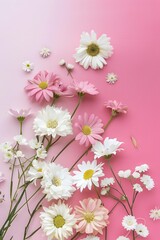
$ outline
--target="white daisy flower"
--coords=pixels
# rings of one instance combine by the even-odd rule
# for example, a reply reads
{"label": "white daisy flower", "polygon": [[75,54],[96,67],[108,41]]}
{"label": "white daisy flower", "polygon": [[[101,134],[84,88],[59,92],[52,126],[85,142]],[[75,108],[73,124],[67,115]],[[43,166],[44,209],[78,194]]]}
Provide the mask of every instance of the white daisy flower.
{"label": "white daisy flower", "polygon": [[71,134],[72,134],[72,127],[71,120],[71,116],[67,110],[63,110],[60,108],[59,108],[52,106],[47,106],[47,107],[38,112],[38,113],[37,117],[34,120],[33,128],[36,134],[37,135],[41,136],[50,135],[54,138],[58,135],[63,137],[68,135]]}
{"label": "white daisy flower", "polygon": [[43,177],[43,170],[46,165],[46,163],[42,161],[39,161],[35,159],[32,161],[32,165],[29,169],[26,175],[26,181],[33,181],[33,182],[36,186],[36,180]]}
{"label": "white daisy flower", "polygon": [[148,190],[152,190],[150,189],[154,188],[154,184],[155,186],[154,181],[149,175],[142,174],[144,175],[140,178],[140,180],[145,186]]}
{"label": "white daisy flower", "polygon": [[136,233],[140,236],[143,237],[147,237],[149,234],[149,232],[146,226],[142,224],[137,224],[137,225],[135,229]]}
{"label": "white daisy flower", "polygon": [[124,236],[120,236],[115,240],[130,240],[130,239]]}
{"label": "white daisy flower", "polygon": [[135,230],[136,226],[137,226],[137,222],[135,217],[130,215],[128,215],[124,217],[122,221],[122,225],[126,230],[130,231],[131,230]]}
{"label": "white daisy flower", "polygon": [[132,177],[136,179],[139,178],[140,178],[140,173],[135,171],[132,173]]}
{"label": "white daisy flower", "polygon": [[159,220],[160,218],[160,208],[155,207],[154,209],[151,209],[149,215],[151,219],[155,220]]}
{"label": "white daisy flower", "polygon": [[87,238],[80,239],[83,240],[100,240],[100,238],[96,236],[90,236],[92,235],[85,237]]}
{"label": "white daisy flower", "polygon": [[83,160],[82,164],[78,164],[78,167],[79,171],[74,171],[72,172],[76,175],[73,176],[74,184],[76,184],[77,189],[80,189],[81,193],[87,186],[90,191],[93,184],[98,187],[99,187],[99,177],[100,177],[104,176],[103,169],[103,163],[101,163],[97,165],[97,161],[95,160],[91,162],[90,161],[84,162]]}
{"label": "white daisy flower", "polygon": [[147,164],[143,164],[139,166],[136,166],[135,171],[140,172],[140,173],[148,171],[149,167]]}
{"label": "white daisy flower", "polygon": [[35,65],[31,62],[27,60],[28,61],[23,62],[22,66],[22,70],[29,73],[30,72],[33,70],[34,66]]}
{"label": "white daisy flower", "polygon": [[53,199],[66,199],[70,198],[75,190],[76,189],[72,186],[73,182],[73,178],[68,171],[68,169],[67,168],[63,168],[60,164],[56,165],[55,163],[49,163],[44,167],[43,174],[43,178],[41,182],[42,188],[44,189],[43,192],[48,200],[49,201]]}
{"label": "white daisy flower", "polygon": [[13,137],[15,138],[13,139],[17,142],[18,142],[19,145],[28,145],[26,138],[25,138],[21,135],[17,135]]}
{"label": "white daisy flower", "polygon": [[112,178],[103,178],[105,179],[101,180],[101,185],[100,183],[101,187],[106,187],[114,184],[115,182],[114,178],[110,177]]}
{"label": "white daisy flower", "polygon": [[0,149],[2,152],[6,152],[12,149],[12,146],[10,142],[5,142],[1,144],[0,145]]}
{"label": "white daisy flower", "polygon": [[50,56],[51,52],[49,48],[44,47],[44,48],[41,49],[40,54],[43,58],[46,58]]}
{"label": "white daisy flower", "polygon": [[60,202],[62,201],[58,201],[58,204],[55,204],[46,209],[44,206],[44,212],[41,212],[40,215],[41,222],[42,228],[44,232],[48,238],[48,240],[56,239],[61,240],[69,239],[69,238],[73,233],[73,228],[75,225],[76,221],[74,215],[70,212],[72,212],[72,208],[71,208],[66,204]]}
{"label": "white daisy flower", "polygon": [[103,144],[99,141],[98,141],[94,144],[92,146],[92,151],[93,151],[95,155],[94,157],[95,159],[104,156],[108,158],[111,157],[112,154],[116,155],[116,152],[119,151],[123,150],[124,149],[118,147],[123,143],[118,141],[117,140],[116,138],[112,139],[111,139],[107,137],[104,141],[104,144]]}
{"label": "white daisy flower", "polygon": [[45,159],[47,157],[47,153],[44,147],[45,146],[42,146],[36,150],[36,154],[38,158]]}
{"label": "white daisy flower", "polygon": [[127,178],[131,176],[131,170],[129,169],[124,171],[122,170],[121,169],[118,173],[118,176],[122,178]]}
{"label": "white daisy flower", "polygon": [[80,45],[76,50],[77,50],[76,54],[74,56],[76,61],[86,69],[87,69],[90,67],[93,69],[102,69],[105,64],[106,66],[107,62],[104,60],[110,57],[113,53],[113,48],[110,43],[110,38],[105,34],[102,35],[97,39],[96,33],[92,30],[90,34],[86,32],[83,32],[81,36]]}
{"label": "white daisy flower", "polygon": [[29,142],[29,146],[33,149],[37,149],[41,147],[42,143],[42,139],[39,139],[39,141],[36,139],[38,138],[34,139],[31,139]]}
{"label": "white daisy flower", "polygon": [[25,157],[25,156],[22,151],[18,150],[18,152],[17,150],[14,156],[16,157],[14,158],[21,158]]}
{"label": "white daisy flower", "polygon": [[136,192],[140,192],[139,193],[143,191],[143,190],[140,184],[135,184],[134,183],[133,188]]}
{"label": "white daisy flower", "polygon": [[116,77],[118,76],[113,73],[108,73],[106,77],[106,82],[110,84],[114,84],[117,80],[118,78]]}

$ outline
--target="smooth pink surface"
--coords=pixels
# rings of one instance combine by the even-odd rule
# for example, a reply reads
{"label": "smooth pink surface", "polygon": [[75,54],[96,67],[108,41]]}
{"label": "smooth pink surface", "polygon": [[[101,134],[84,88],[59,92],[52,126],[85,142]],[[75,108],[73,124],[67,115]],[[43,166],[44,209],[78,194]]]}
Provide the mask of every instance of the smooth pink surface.
{"label": "smooth pink surface", "polygon": [[[80,80],[87,80],[93,83],[99,90],[101,94],[96,97],[87,98],[82,105],[81,111],[92,112],[101,117],[104,122],[108,120],[109,115],[103,106],[104,101],[111,99],[123,102],[129,109],[128,115],[115,119],[107,131],[106,135],[110,137],[115,137],[124,142],[124,146],[125,151],[115,158],[113,165],[116,170],[131,168],[133,170],[135,166],[144,163],[149,164],[150,168],[149,174],[154,178],[156,184],[154,189],[150,192],[146,191],[139,196],[135,208],[136,218],[144,218],[149,229],[150,233],[148,240],[160,240],[160,230],[158,221],[153,222],[149,217],[149,210],[156,206],[160,206],[160,193],[159,130],[159,124],[160,120],[159,107],[160,96],[159,94],[160,84],[159,80],[160,58],[160,35],[159,31],[160,21],[160,16],[159,12],[160,4],[159,0],[62,0],[36,0],[32,1],[14,0],[6,0],[1,3],[0,12],[0,20],[1,42],[0,46],[1,58],[1,80],[0,108],[1,112],[0,125],[1,132],[0,137],[0,142],[11,139],[17,132],[16,128],[17,124],[12,117],[7,114],[9,108],[25,108],[32,107],[33,112],[40,108],[36,104],[32,104],[23,90],[27,80],[31,78],[40,70],[55,71],[62,79],[69,79],[66,74],[65,70],[58,66],[58,62],[62,58],[69,62],[74,64],[73,54],[78,46],[81,32],[95,30],[98,35],[105,33],[111,37],[111,42],[114,48],[114,54],[108,61],[108,65],[102,70],[95,71],[90,69],[86,71],[76,63],[74,73],[74,77]],[[110,226],[108,236],[108,240],[114,240],[125,232],[122,228],[121,221],[125,213],[120,206],[110,218]],[[7,165],[1,161],[0,166],[0,171],[4,172],[6,177],[6,182],[0,185],[0,189],[6,195],[5,202],[0,204],[1,216],[1,223],[6,215],[6,210],[9,204],[8,181],[9,170]],[[18,217],[9,235],[5,240],[9,240],[14,232],[14,239],[21,240],[23,232],[22,226],[25,224],[25,215]],[[28,74],[21,71],[21,65],[26,59],[34,62],[35,67],[33,72]],[[113,72],[118,75],[118,82],[114,85],[106,84],[105,77],[108,72]],[[53,53],[48,59],[43,59],[39,56],[39,52],[43,46],[49,47]],[[60,161],[64,166],[68,166],[68,160],[72,155],[73,149],[70,148],[67,153],[67,159],[63,157]],[[47,239],[40,230],[32,239],[36,240],[40,239],[43,240]],[[33,134],[28,132],[28,128],[33,125],[29,120],[24,132],[29,139]],[[130,139],[132,135],[137,141],[139,149],[135,149]],[[71,99],[64,105],[71,108],[75,103],[71,105]],[[33,228],[40,225],[34,219],[33,224]],[[70,162],[74,162],[73,158]]]}

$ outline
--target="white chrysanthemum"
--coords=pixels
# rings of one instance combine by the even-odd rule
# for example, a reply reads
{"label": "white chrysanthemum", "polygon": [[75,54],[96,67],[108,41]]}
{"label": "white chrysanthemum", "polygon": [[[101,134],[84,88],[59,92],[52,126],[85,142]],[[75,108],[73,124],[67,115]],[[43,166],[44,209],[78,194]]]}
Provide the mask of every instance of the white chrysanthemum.
{"label": "white chrysanthemum", "polygon": [[115,155],[117,151],[123,150],[124,149],[118,147],[123,143],[118,141],[117,140],[116,138],[112,139],[111,139],[107,137],[104,141],[104,144],[103,144],[99,141],[98,141],[94,144],[92,146],[92,151],[93,151],[95,155],[94,158],[99,158],[103,156],[109,157],[113,154]]}
{"label": "white chrysanthemum", "polygon": [[47,157],[47,153],[44,147],[44,146],[41,147],[36,150],[37,157],[43,159],[45,159]]}
{"label": "white chrysanthemum", "polygon": [[154,188],[154,184],[155,186],[154,181],[149,175],[142,174],[144,175],[140,178],[140,180],[145,186],[148,190],[152,190],[150,189]]}
{"label": "white chrysanthemum", "polygon": [[140,172],[140,173],[148,171],[149,167],[147,164],[143,164],[139,166],[136,166],[135,171]]}
{"label": "white chrysanthemum", "polygon": [[106,77],[106,82],[111,83],[109,84],[114,84],[117,80],[117,75],[113,73],[108,73]]}
{"label": "white chrysanthemum", "polygon": [[49,48],[44,47],[44,48],[41,49],[40,54],[43,58],[46,58],[50,56],[51,52]]}
{"label": "white chrysanthemum", "polygon": [[110,177],[112,178],[105,178],[102,180],[100,185],[102,186],[100,187],[106,187],[114,184],[115,182],[114,178]]}
{"label": "white chrysanthemum", "polygon": [[79,171],[75,171],[72,173],[76,174],[73,176],[74,184],[76,184],[76,187],[81,191],[87,187],[88,187],[89,190],[91,190],[92,184],[93,184],[98,187],[99,187],[99,177],[100,177],[104,176],[103,169],[103,163],[101,163],[97,165],[97,161],[95,160],[91,162],[90,161],[84,162],[83,160],[82,164],[78,164],[78,167]]}
{"label": "white chrysanthemum", "polygon": [[23,62],[22,66],[22,70],[26,72],[31,72],[33,70],[34,66],[35,65],[31,62],[27,60],[28,61]]}
{"label": "white chrysanthemum", "polygon": [[124,236],[120,236],[115,240],[130,240],[130,239]]}
{"label": "white chrysanthemum", "polygon": [[88,236],[85,238],[80,240],[100,240],[100,238],[96,236]]}
{"label": "white chrysanthemum", "polygon": [[76,54],[74,56],[77,62],[81,65],[86,69],[87,69],[90,67],[94,69],[98,69],[98,68],[102,69],[105,64],[106,66],[107,62],[104,60],[110,57],[113,53],[113,48],[110,43],[110,38],[105,34],[102,35],[97,39],[96,33],[92,30],[90,34],[86,32],[83,32],[81,36],[80,45],[76,50],[77,50]]}
{"label": "white chrysanthemum", "polygon": [[36,186],[36,180],[43,177],[43,172],[44,168],[46,165],[46,163],[42,161],[37,161],[35,158],[32,162],[32,166],[29,169],[26,175],[26,180],[29,181],[33,181]]}
{"label": "white chrysanthemum", "polygon": [[140,178],[140,173],[135,171],[132,173],[132,177],[136,179],[139,178]]}
{"label": "white chrysanthemum", "polygon": [[131,176],[131,170],[129,169],[124,171],[122,170],[121,169],[118,173],[118,176],[122,178],[127,178]]}
{"label": "white chrysanthemum", "polygon": [[151,209],[149,214],[150,218],[152,218],[154,220],[159,220],[160,218],[160,208],[155,207],[154,209]]}
{"label": "white chrysanthemum", "polygon": [[10,142],[5,142],[1,144],[0,145],[0,149],[2,152],[6,152],[12,149],[12,146]]}
{"label": "white chrysanthemum", "polygon": [[13,139],[17,142],[18,142],[19,145],[28,145],[26,138],[25,138],[21,135],[17,135],[13,137],[15,138]]}
{"label": "white chrysanthemum", "polygon": [[128,215],[129,216],[125,216],[122,221],[122,225],[126,230],[130,231],[131,230],[135,230],[137,223],[136,218],[134,216]]}
{"label": "white chrysanthemum", "polygon": [[147,237],[149,234],[149,232],[146,226],[142,224],[137,224],[136,228],[135,229],[135,230],[138,235],[139,236],[143,237]]}
{"label": "white chrysanthemum", "polygon": [[71,116],[67,110],[63,110],[60,108],[59,108],[52,106],[47,106],[47,107],[43,109],[40,111],[39,112],[37,116],[34,120],[33,128],[36,134],[37,135],[41,136],[48,135],[48,136],[51,135],[54,139],[57,135],[60,136],[66,136],[73,133],[72,132],[71,117]]}
{"label": "white chrysanthemum", "polygon": [[72,208],[65,204],[60,202],[59,200],[58,204],[55,204],[46,209],[44,206],[44,212],[41,212],[40,215],[41,222],[42,228],[44,232],[48,238],[48,240],[56,239],[59,240],[69,239],[69,238],[73,233],[73,228],[76,222],[74,215],[70,212],[72,212]]}
{"label": "white chrysanthemum", "polygon": [[39,141],[36,139],[31,139],[29,142],[29,146],[33,149],[37,149],[41,147],[42,143],[42,139],[39,140]]}
{"label": "white chrysanthemum", "polygon": [[140,192],[139,193],[143,191],[143,190],[140,184],[135,184],[134,183],[133,188],[136,192]]}
{"label": "white chrysanthemum", "polygon": [[44,193],[46,194],[46,197],[49,201],[53,199],[67,199],[71,197],[73,192],[75,191],[75,188],[72,186],[73,182],[73,178],[68,171],[68,169],[67,168],[63,168],[60,164],[56,165],[55,163],[48,163],[44,168],[43,174],[43,178],[41,182],[42,188],[44,189],[43,192]]}
{"label": "white chrysanthemum", "polygon": [[18,150],[18,152],[17,150],[14,156],[16,157],[14,158],[21,158],[25,157],[24,153],[22,151]]}

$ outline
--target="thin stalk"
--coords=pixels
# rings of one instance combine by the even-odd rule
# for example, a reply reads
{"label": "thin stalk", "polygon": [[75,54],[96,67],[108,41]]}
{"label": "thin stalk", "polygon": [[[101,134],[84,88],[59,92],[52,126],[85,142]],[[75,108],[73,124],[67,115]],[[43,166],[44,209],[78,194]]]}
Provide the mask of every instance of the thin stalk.
{"label": "thin stalk", "polygon": [[79,235],[81,233],[77,232],[71,239],[72,240],[76,239]]}
{"label": "thin stalk", "polygon": [[71,116],[72,119],[75,114],[81,102],[83,97],[81,96],[79,96],[78,102]]}
{"label": "thin stalk", "polygon": [[38,231],[41,229],[41,226],[39,227],[35,230],[28,236],[24,239],[26,239],[30,238],[32,236]]}
{"label": "thin stalk", "polygon": [[114,117],[112,114],[109,120],[105,126],[104,125],[104,130],[106,130],[112,121]]}

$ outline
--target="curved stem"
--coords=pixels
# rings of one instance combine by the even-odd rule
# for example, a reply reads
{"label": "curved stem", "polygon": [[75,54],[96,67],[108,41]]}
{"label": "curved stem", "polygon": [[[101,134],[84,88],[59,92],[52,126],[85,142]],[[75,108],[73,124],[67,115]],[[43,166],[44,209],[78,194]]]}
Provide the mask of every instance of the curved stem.
{"label": "curved stem", "polygon": [[79,96],[78,102],[71,116],[71,120],[72,119],[76,112],[81,102],[83,97],[81,96]]}

